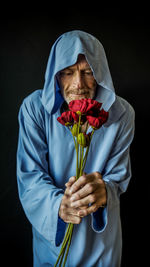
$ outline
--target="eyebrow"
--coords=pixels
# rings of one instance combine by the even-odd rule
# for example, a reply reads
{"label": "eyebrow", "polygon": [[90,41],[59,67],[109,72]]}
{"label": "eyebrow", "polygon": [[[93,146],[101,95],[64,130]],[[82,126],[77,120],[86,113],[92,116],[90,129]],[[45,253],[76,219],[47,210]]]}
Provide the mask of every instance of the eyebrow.
{"label": "eyebrow", "polygon": [[[74,66],[70,66],[64,69],[65,70],[69,70],[70,68],[70,70],[74,69]],[[88,70],[92,71],[90,67],[88,67],[88,66],[83,69],[84,70]]]}

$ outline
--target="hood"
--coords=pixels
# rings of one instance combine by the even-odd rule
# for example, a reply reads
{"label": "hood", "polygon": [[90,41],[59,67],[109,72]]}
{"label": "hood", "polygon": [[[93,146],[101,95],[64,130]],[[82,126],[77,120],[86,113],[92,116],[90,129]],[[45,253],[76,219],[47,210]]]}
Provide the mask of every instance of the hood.
{"label": "hood", "polygon": [[49,114],[55,113],[60,107],[64,101],[59,88],[56,77],[57,73],[61,70],[76,63],[79,54],[84,54],[93,72],[95,78],[98,84],[95,99],[98,101],[103,103],[103,107],[107,112],[115,101],[115,93],[113,84],[107,61],[104,49],[101,43],[95,37],[88,33],[79,30],[75,30],[63,34],[56,40],[51,49],[50,55],[48,61],[45,76],[45,81],[43,90],[42,95],[42,104]]}

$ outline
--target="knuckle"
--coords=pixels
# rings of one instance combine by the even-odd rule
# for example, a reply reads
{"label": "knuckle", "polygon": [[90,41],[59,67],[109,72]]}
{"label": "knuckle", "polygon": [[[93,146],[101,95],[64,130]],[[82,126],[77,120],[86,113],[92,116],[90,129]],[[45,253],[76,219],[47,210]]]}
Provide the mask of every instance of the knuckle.
{"label": "knuckle", "polygon": [[64,220],[66,223],[70,223],[71,222],[71,218],[69,216],[65,216]]}
{"label": "knuckle", "polygon": [[65,202],[67,201],[68,197],[68,196],[67,192],[66,192],[63,197],[62,201]]}
{"label": "knuckle", "polygon": [[85,183],[87,179],[86,180],[86,176],[81,176],[81,180],[84,184]]}
{"label": "knuckle", "polygon": [[104,183],[103,179],[99,179],[98,181],[101,187],[105,187],[105,183]]}
{"label": "knuckle", "polygon": [[62,202],[61,206],[61,210],[64,211],[66,208],[66,204],[63,204]]}
{"label": "knuckle", "polygon": [[91,195],[90,198],[90,202],[93,203],[96,201],[96,196],[95,195]]}
{"label": "knuckle", "polygon": [[71,184],[75,182],[76,178],[77,177],[74,176],[70,177],[69,181],[70,183]]}
{"label": "knuckle", "polygon": [[80,193],[78,191],[75,196],[76,201],[77,200],[80,199]]}
{"label": "knuckle", "polygon": [[96,205],[93,205],[92,209],[93,207],[93,212],[96,212],[97,210],[98,209]]}
{"label": "knuckle", "polygon": [[73,189],[75,192],[78,188],[78,185],[75,183],[75,185],[74,183],[72,187]]}
{"label": "knuckle", "polygon": [[75,179],[76,177],[75,176],[71,176],[69,180],[70,181],[76,180]]}
{"label": "knuckle", "polygon": [[63,205],[62,204],[61,211],[62,216],[64,216],[66,213],[66,207],[67,206]]}
{"label": "knuckle", "polygon": [[102,175],[97,171],[95,172],[96,178],[102,179]]}
{"label": "knuckle", "polygon": [[80,207],[82,204],[82,200],[78,200],[76,203],[77,207]]}
{"label": "knuckle", "polygon": [[93,192],[93,186],[90,182],[88,185],[87,183],[87,188],[90,193]]}
{"label": "knuckle", "polygon": [[66,215],[62,210],[60,213],[60,217],[64,220],[66,219]]}

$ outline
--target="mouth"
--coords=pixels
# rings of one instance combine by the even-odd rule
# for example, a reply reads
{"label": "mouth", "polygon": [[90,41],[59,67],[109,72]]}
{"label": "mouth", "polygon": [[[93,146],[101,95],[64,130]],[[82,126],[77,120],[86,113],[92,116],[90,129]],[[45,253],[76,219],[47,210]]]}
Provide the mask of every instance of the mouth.
{"label": "mouth", "polygon": [[88,98],[88,96],[85,92],[84,94],[70,94],[70,98],[73,99],[77,99]]}
{"label": "mouth", "polygon": [[71,91],[68,93],[72,96],[84,96],[88,94],[90,92],[86,91]]}
{"label": "mouth", "polygon": [[71,93],[70,95],[73,96],[82,96],[86,95],[86,93],[78,94]]}

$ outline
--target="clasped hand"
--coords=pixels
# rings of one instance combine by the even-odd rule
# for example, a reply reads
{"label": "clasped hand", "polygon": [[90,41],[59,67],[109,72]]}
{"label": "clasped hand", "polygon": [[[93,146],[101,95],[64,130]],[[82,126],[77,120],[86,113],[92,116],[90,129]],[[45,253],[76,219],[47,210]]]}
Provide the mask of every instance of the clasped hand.
{"label": "clasped hand", "polygon": [[99,207],[104,206],[106,205],[107,201],[107,196],[106,187],[101,174],[98,172],[94,172],[90,174],[83,174],[76,182],[76,177],[74,176],[70,177],[69,181],[66,184],[66,189],[60,205],[59,214],[60,217],[67,223],[79,224],[81,222],[82,218],[96,211]]}

